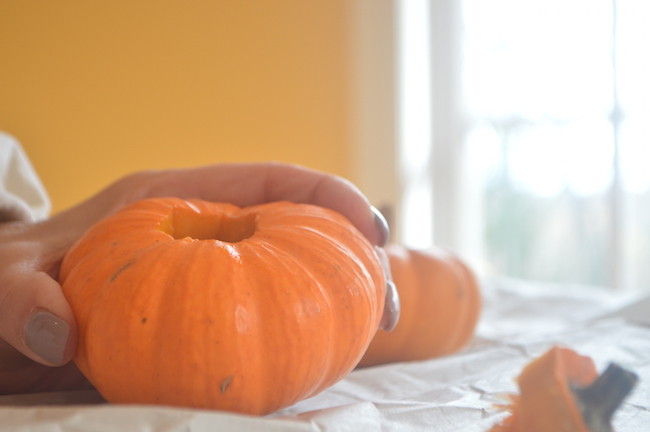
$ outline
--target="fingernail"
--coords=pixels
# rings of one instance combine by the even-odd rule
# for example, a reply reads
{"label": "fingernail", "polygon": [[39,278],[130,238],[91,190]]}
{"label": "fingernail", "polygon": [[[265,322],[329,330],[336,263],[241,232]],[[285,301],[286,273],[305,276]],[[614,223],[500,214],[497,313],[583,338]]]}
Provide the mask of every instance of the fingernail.
{"label": "fingernail", "polygon": [[389,280],[386,284],[386,294],[384,310],[380,323],[380,328],[386,331],[391,331],[398,323],[400,312],[400,304],[398,292],[394,283],[395,282]]}
{"label": "fingernail", "polygon": [[386,219],[382,213],[375,207],[371,205],[371,209],[373,213],[375,218],[375,222],[380,235],[378,243],[378,246],[385,246],[389,239],[390,230],[389,232],[389,226]]}
{"label": "fingernail", "polygon": [[25,342],[30,349],[44,360],[54,365],[62,365],[65,357],[66,347],[70,331],[68,324],[63,320],[49,312],[45,311],[38,311],[32,315],[26,324],[25,329]]}
{"label": "fingernail", "polygon": [[382,316],[380,321],[379,328],[386,331],[390,331],[397,325],[400,314],[400,302],[398,290],[392,279],[392,275],[390,265],[390,261],[387,253],[385,249],[376,246],[375,250],[380,261],[384,274],[386,283],[384,308]]}

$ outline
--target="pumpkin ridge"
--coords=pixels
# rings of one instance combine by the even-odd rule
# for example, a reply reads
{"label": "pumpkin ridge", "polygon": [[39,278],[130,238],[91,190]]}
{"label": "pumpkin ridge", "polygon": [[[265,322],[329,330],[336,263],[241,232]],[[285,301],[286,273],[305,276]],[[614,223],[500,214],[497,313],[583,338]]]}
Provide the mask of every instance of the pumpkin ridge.
{"label": "pumpkin ridge", "polygon": [[[327,293],[318,282],[321,270],[313,267],[315,263],[328,262],[329,255],[343,255],[347,257],[345,263],[348,268],[353,262],[356,275],[356,279],[374,281],[363,261],[370,262],[369,257],[359,253],[343,249],[335,237],[323,233],[324,227],[310,227],[298,226],[291,236],[287,235],[290,230],[297,227],[290,227],[279,223],[266,232],[267,238],[258,238],[258,241],[265,241],[268,247],[274,251],[273,253],[283,257],[282,261],[288,261],[292,263],[290,269],[300,268],[308,275],[311,280],[318,284],[319,292],[328,298],[328,304],[333,301]],[[380,317],[383,303],[379,304],[372,302],[369,306],[369,314]],[[321,337],[325,340],[336,341],[337,331],[331,325],[328,334]],[[316,245],[320,242],[324,243],[341,253],[324,254],[323,249]],[[309,253],[311,258],[306,260],[300,255],[305,252]],[[324,223],[337,224],[339,222],[323,219]],[[378,322],[368,323],[370,327],[377,328]],[[370,339],[365,342],[366,348]],[[355,235],[361,236],[361,234],[355,232]],[[371,301],[375,299],[369,295]],[[382,284],[382,293],[384,288]]]}
{"label": "pumpkin ridge", "polygon": [[[295,276],[299,274],[303,277],[312,282],[310,293],[319,297],[319,302],[323,302],[326,310],[332,308],[332,299],[322,285],[318,280],[318,276],[310,267],[306,265],[292,253],[278,246],[273,242],[266,241],[263,248],[269,251],[274,260],[276,265],[281,265],[288,271],[287,273]],[[323,355],[318,355],[316,360],[321,363],[318,365],[309,364],[315,372],[307,372],[310,374],[317,373],[318,377],[313,383],[311,388],[305,389],[303,394],[296,399],[295,402],[302,399],[313,395],[328,384],[324,381],[332,370],[331,359]],[[334,323],[330,321],[327,330],[321,329],[323,333],[319,335],[323,340],[332,341],[337,332],[334,329]],[[332,346],[324,351],[332,350]],[[301,369],[305,365],[297,365]]]}

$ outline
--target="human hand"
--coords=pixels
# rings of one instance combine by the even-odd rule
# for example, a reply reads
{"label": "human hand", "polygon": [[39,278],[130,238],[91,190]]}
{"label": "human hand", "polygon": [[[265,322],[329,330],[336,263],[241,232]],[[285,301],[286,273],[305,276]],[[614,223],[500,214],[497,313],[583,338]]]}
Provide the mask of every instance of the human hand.
{"label": "human hand", "polygon": [[[387,223],[355,186],[341,178],[293,165],[273,163],[254,164],[224,164],[189,169],[140,172],[121,179],[88,200],[43,222],[37,223],[13,222],[0,226],[0,395],[39,391],[86,388],[90,386],[70,360],[76,348],[77,336],[74,317],[57,281],[60,263],[67,250],[95,223],[130,203],[145,198],[171,196],[228,202],[241,206],[284,200],[318,205],[330,208],[344,215],[376,246],[382,247],[388,239]],[[381,327],[388,329],[394,326],[399,310],[394,284],[389,283],[387,289],[387,303]]]}

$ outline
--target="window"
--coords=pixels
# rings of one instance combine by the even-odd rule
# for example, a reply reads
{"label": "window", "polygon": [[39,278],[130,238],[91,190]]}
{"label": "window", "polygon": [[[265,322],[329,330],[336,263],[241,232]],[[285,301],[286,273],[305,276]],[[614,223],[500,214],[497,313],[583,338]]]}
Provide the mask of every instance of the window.
{"label": "window", "polygon": [[[419,247],[431,242],[448,246],[474,262],[483,272],[542,281],[613,287],[617,289],[650,289],[650,185],[650,52],[645,41],[650,41],[650,3],[642,0],[443,0],[401,0],[398,8],[401,61],[399,76],[401,169],[405,187],[400,228],[404,242]],[[428,124],[412,111],[433,119]],[[433,221],[426,230],[421,228],[424,221]],[[422,36],[422,26],[429,30]]]}

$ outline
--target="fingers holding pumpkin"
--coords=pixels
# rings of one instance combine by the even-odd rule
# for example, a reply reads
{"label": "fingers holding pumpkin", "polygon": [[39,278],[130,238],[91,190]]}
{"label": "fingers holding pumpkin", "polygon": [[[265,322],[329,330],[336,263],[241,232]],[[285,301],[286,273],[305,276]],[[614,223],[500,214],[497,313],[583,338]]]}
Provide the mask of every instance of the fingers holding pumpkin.
{"label": "fingers holding pumpkin", "polygon": [[127,176],[117,181],[88,200],[58,216],[69,222],[67,231],[75,230],[71,238],[78,237],[95,222],[115,212],[125,205],[140,199],[160,197],[196,198],[216,202],[226,202],[241,206],[248,206],[275,201],[288,201],[318,205],[334,210],[348,218],[373,245],[383,246],[387,243],[389,235],[388,225],[382,214],[370,204],[368,200],[354,184],[338,176],[296,165],[280,163],[230,163],[183,169],[139,172]]}
{"label": "fingers holding pumpkin", "polygon": [[[348,218],[373,245],[382,247],[388,242],[389,234],[388,224],[381,212],[371,205],[368,200],[354,184],[340,177],[296,165],[277,163],[252,163],[250,164],[222,164],[182,170],[165,171],[151,174],[150,185],[143,198],[171,195],[183,198],[197,198],[218,202],[222,201],[242,206],[247,206],[276,201],[289,201],[316,205],[332,209]],[[400,310],[398,293],[391,277],[387,256],[380,247],[376,249],[383,265],[387,282],[385,308],[380,327],[385,330],[390,330],[396,325]]]}
{"label": "fingers holding pumpkin", "polygon": [[[348,218],[373,245],[383,247],[388,242],[389,234],[388,223],[380,211],[375,208],[355,185],[343,178],[296,165],[277,163],[251,163],[249,164],[222,164],[189,169],[157,172],[150,173],[149,187],[144,193],[143,198],[172,195],[183,198],[197,198],[218,202],[227,202],[242,206],[247,206],[276,201],[289,201],[316,205],[332,209]],[[391,330],[397,323],[400,308],[397,290],[392,280],[387,257],[381,248],[377,248],[377,252],[382,262],[387,282],[385,308],[380,327],[385,330]]]}
{"label": "fingers holding pumpkin", "polygon": [[359,189],[350,182],[337,176],[296,165],[279,163],[247,163],[242,164],[220,164],[188,169],[151,172],[146,180],[147,188],[142,190],[140,198],[171,196],[183,198],[197,198],[218,202],[227,202],[242,206],[247,206],[275,201],[288,201],[318,205],[332,209],[346,216],[364,235],[374,245],[384,246],[389,238],[388,226],[384,218],[369,202]]}
{"label": "fingers holding pumpkin", "polygon": [[368,200],[356,186],[347,180],[336,176],[295,166],[274,164],[268,167],[268,174],[263,179],[268,201],[284,200],[307,203],[329,208],[347,217],[365,236],[374,245],[383,246],[388,242],[389,230],[386,220],[380,212],[370,204]]}
{"label": "fingers holding pumpkin", "polygon": [[[373,245],[383,246],[387,243],[389,235],[388,225],[382,214],[373,207],[357,187],[343,178],[296,165],[277,163],[251,163],[247,164],[218,164],[201,167],[184,169],[140,172],[124,177],[81,204],[40,224],[51,232],[63,233],[57,240],[60,249],[65,249],[77,240],[90,226],[124,206],[139,199],[168,196],[183,198],[197,198],[217,202],[227,202],[242,206],[248,206],[275,201],[288,201],[312,204],[332,209],[348,218]],[[387,280],[385,309],[381,327],[386,330],[393,329],[399,315],[399,301],[395,287],[390,277],[387,260],[383,259]]]}

